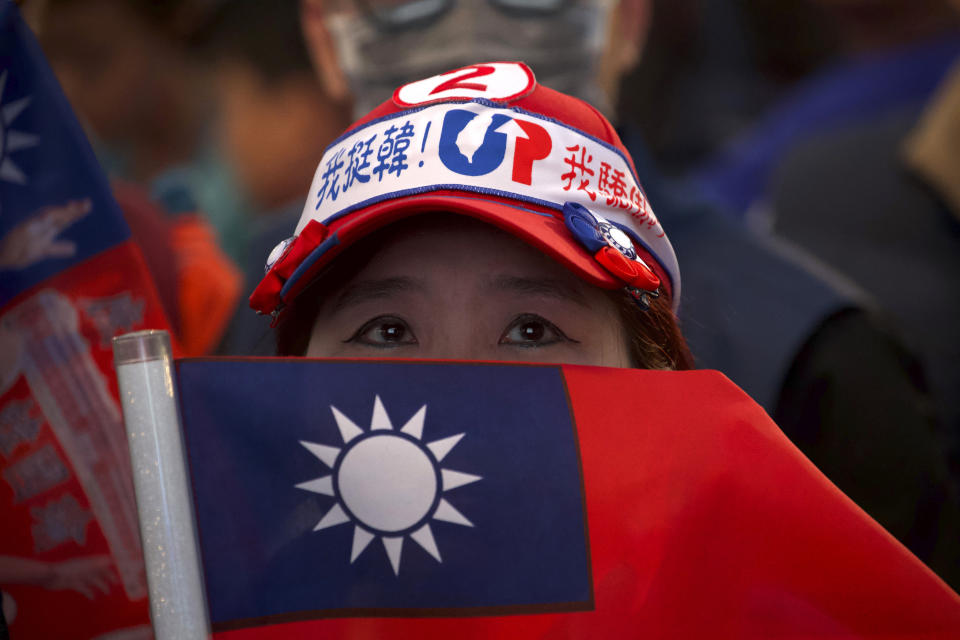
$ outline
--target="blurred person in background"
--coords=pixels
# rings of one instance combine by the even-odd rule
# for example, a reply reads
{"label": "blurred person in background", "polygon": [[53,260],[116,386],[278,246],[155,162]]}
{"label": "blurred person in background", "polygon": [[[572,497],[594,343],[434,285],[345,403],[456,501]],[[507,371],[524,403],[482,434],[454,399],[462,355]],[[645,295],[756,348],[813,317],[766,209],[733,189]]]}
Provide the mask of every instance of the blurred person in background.
{"label": "blurred person in background", "polygon": [[[756,239],[708,205],[676,190],[659,178],[638,135],[621,132],[649,196],[687,267],[680,319],[699,366],[723,370],[767,408],[787,434],[846,493],[956,586],[959,582],[957,555],[957,502],[925,408],[925,395],[915,378],[911,360],[863,307],[859,294],[810,271],[790,250]],[[303,0],[304,29],[319,76],[332,95],[353,96],[360,113],[388,97],[396,85],[482,59],[525,60],[533,69],[539,82],[612,109],[621,77],[640,59],[650,10],[646,0],[616,2],[531,2],[508,0],[483,2]]]}
{"label": "blurred person in background", "polygon": [[142,183],[148,182],[170,166],[187,161],[194,152],[203,124],[203,78],[189,62],[178,34],[178,19],[182,2],[124,2],[116,0],[47,0],[39,26],[41,42],[72,105],[82,116],[89,132],[94,135],[109,169],[125,178]]}
{"label": "blurred person in background", "polygon": [[834,131],[900,110],[918,108],[928,100],[960,52],[960,22],[949,0],[804,0],[808,9],[822,11],[826,30],[824,47],[838,49],[829,64],[799,83],[764,115],[760,121],[692,173],[692,177],[710,198],[726,205],[737,216],[746,216],[752,207],[756,216],[762,217],[773,174],[794,145],[811,135]]}
{"label": "blurred person in background", "polygon": [[705,161],[737,135],[747,130],[783,93],[836,56],[836,31],[821,8],[805,0],[651,0],[651,28],[641,61],[624,76],[618,110],[625,123],[636,127],[647,142],[650,152],[663,172],[671,176],[681,176]]}
{"label": "blurred person in background", "polygon": [[[183,43],[196,20],[185,1],[161,3],[111,0],[46,0],[31,10],[32,24],[69,101],[82,122],[102,165],[112,180],[114,195],[146,260],[174,332],[186,355],[206,355],[217,345],[241,296],[241,275],[221,249],[220,242],[244,227],[235,225],[236,200],[225,171],[205,149],[203,138],[208,116],[204,76],[191,62]],[[217,235],[207,220],[212,220],[221,232]]]}
{"label": "blurred person in background", "polygon": [[[643,60],[626,78],[629,88],[621,98],[621,107],[652,140],[656,157],[678,172],[738,130],[744,135],[695,175],[710,196],[764,233],[772,225],[776,234],[804,248],[870,292],[903,332],[901,339],[920,360],[934,394],[955,477],[960,477],[960,350],[960,306],[952,293],[960,282],[956,217],[950,214],[949,180],[957,178],[948,159],[950,120],[959,116],[948,105],[951,67],[960,55],[960,22],[947,1],[906,2],[886,0],[791,0],[773,5],[755,0],[685,0],[653,3],[653,32]],[[744,126],[749,118],[776,104],[775,109],[752,130]],[[922,151],[909,139],[922,137]],[[939,124],[921,124],[921,117]]]}
{"label": "blurred person in background", "polygon": [[72,106],[83,122],[102,166],[111,178],[125,180],[148,187],[152,196],[173,214],[185,208],[202,211],[215,228],[222,248],[237,260],[245,245],[247,195],[217,152],[211,129],[212,107],[211,82],[205,67],[195,62],[187,46],[205,12],[202,5],[186,0],[155,2],[148,0],[46,0],[38,25],[38,38]]}
{"label": "blurred person in background", "polygon": [[[250,199],[247,238],[239,261],[244,274],[244,292],[248,295],[262,278],[264,257],[287,235],[300,216],[304,193],[308,190],[324,148],[350,123],[351,107],[348,96],[331,97],[314,73],[300,25],[298,0],[281,0],[267,6],[256,0],[229,0],[212,3],[192,39],[200,55],[211,65],[216,113],[217,145]],[[269,318],[251,314],[244,300],[238,307],[218,351],[228,354],[268,353],[272,348],[269,333]]]}
{"label": "blurred person in background", "polygon": [[831,107],[820,126],[810,126],[771,163],[769,177],[758,197],[758,210],[773,234],[797,244],[866,289],[899,324],[905,344],[918,355],[928,377],[937,415],[947,444],[954,477],[960,479],[960,217],[956,188],[960,181],[956,128],[960,118],[957,95],[960,45],[960,3],[864,0],[821,1],[835,16],[852,62],[836,67],[850,86],[860,88],[859,103],[839,101],[850,90],[812,81],[806,98]]}

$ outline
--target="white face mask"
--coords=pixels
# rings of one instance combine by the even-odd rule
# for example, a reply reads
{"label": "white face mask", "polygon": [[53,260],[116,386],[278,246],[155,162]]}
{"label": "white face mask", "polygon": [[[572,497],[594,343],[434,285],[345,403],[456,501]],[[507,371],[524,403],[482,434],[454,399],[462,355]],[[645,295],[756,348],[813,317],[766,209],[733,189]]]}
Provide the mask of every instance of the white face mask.
{"label": "white face mask", "polygon": [[365,114],[389,98],[396,86],[479,62],[516,60],[526,62],[533,70],[540,84],[583,99],[609,115],[610,108],[600,85],[599,67],[603,54],[612,5],[609,0],[575,1],[553,14],[530,17],[511,16],[484,0],[458,0],[451,9],[427,25],[403,30],[384,31],[359,12],[328,15],[327,26],[335,41],[340,64],[350,80],[357,114]]}

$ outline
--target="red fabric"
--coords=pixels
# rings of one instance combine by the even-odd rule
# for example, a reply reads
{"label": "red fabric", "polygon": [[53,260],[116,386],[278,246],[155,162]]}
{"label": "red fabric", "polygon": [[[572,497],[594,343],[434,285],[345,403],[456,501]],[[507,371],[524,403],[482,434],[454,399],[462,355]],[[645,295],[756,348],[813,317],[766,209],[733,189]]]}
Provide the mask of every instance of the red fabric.
{"label": "red fabric", "polygon": [[594,256],[597,262],[604,266],[609,271],[631,286],[650,291],[656,291],[660,285],[660,280],[655,273],[644,265],[627,257],[619,251],[611,247],[603,247]]}
{"label": "red fabric", "polygon": [[757,405],[718,372],[659,372],[566,366],[564,370],[580,443],[592,563],[595,610],[590,612],[462,618],[385,618],[312,620],[214,633],[219,640],[337,638],[805,638],[960,638],[960,597],[838,490],[787,439]]}
{"label": "red fabric", "polygon": [[167,215],[140,186],[116,181],[112,186],[114,196],[121,208],[134,240],[142,253],[174,334],[182,347],[184,355],[197,356],[210,353],[221,338],[241,296],[243,283],[240,271],[218,246],[213,227],[198,214]]}
{"label": "red fabric", "polygon": [[130,227],[131,235],[142,253],[166,315],[175,334],[179,334],[179,310],[176,275],[175,270],[171,266],[176,262],[175,254],[171,245],[171,235],[168,220],[163,210],[149,198],[148,193],[142,188],[131,183],[116,181],[110,183],[114,197],[123,212],[125,222]]}
{"label": "red fabric", "polygon": [[188,356],[200,356],[212,352],[222,337],[241,297],[244,278],[236,266],[220,249],[212,225],[197,214],[181,214],[172,219],[170,230],[171,245],[175,251],[180,328],[179,337],[184,354]]}
{"label": "red fabric", "polygon": [[[119,630],[150,626],[145,575],[140,550],[126,437],[121,420],[110,339],[116,334],[168,326],[139,248],[126,241],[44,281],[0,309],[0,372],[9,386],[0,390],[0,415],[4,419],[0,457],[0,587],[16,601],[17,615],[9,624],[12,639],[86,640]],[[10,583],[9,572],[19,559],[66,568],[72,563],[104,563],[106,571],[78,570],[76,579],[45,588],[37,575]],[[125,551],[111,548],[84,483],[92,483],[113,508],[112,518],[127,523],[119,538],[129,544]],[[60,437],[62,430],[81,435],[86,447],[99,447],[97,457],[70,450]],[[122,561],[134,578],[133,594],[126,590],[117,567]],[[114,316],[106,311],[105,302],[129,301],[126,311]],[[44,474],[29,463],[31,459],[44,461]],[[67,514],[61,521],[55,514],[59,504]],[[94,578],[106,578],[101,591]]]}
{"label": "red fabric", "polygon": [[[329,235],[329,229],[318,221],[311,220],[281,256],[275,262],[249,297],[249,306],[253,309],[264,314],[272,313],[281,301],[280,293],[285,283],[300,265]],[[321,267],[319,263],[310,273],[314,273]],[[326,260],[317,262],[325,265],[329,260],[329,256]],[[309,279],[305,280],[304,285],[309,284]]]}

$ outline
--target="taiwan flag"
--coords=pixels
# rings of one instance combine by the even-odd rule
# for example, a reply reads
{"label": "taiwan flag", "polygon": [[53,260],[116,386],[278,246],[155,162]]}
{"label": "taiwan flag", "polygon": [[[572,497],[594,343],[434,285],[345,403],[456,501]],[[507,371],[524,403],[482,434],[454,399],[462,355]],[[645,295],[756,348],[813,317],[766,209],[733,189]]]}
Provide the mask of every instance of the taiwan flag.
{"label": "taiwan flag", "polygon": [[129,458],[112,363],[111,338],[118,334],[145,328],[165,328],[167,324],[143,260],[82,131],[30,31],[11,0],[0,0],[0,591],[11,638],[73,640],[114,637],[129,640],[152,638],[148,611],[146,574],[142,557]]}
{"label": "taiwan flag", "polygon": [[178,360],[176,374],[212,634],[219,640],[330,638],[748,638],[828,636],[834,638],[960,638],[960,597],[828,481],[781,433],[759,406],[719,373],[650,371],[574,366],[408,361],[345,361],[273,358]]}

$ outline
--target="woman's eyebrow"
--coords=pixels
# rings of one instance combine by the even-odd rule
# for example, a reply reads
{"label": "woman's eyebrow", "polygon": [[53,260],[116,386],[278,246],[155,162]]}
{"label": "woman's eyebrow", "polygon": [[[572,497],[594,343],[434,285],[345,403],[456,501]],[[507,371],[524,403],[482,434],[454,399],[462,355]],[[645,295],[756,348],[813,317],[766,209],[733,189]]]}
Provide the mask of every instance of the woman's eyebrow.
{"label": "woman's eyebrow", "polygon": [[562,300],[568,300],[584,307],[590,307],[580,288],[562,279],[546,277],[542,278],[506,275],[501,275],[492,278],[485,284],[484,288],[492,290],[505,290],[525,295],[545,296]]}
{"label": "woman's eyebrow", "polygon": [[350,284],[337,296],[332,307],[332,311],[339,311],[345,307],[376,299],[386,298],[399,293],[412,291],[423,292],[427,289],[421,280],[402,276],[379,279],[357,281]]}

